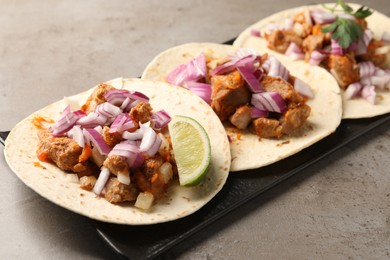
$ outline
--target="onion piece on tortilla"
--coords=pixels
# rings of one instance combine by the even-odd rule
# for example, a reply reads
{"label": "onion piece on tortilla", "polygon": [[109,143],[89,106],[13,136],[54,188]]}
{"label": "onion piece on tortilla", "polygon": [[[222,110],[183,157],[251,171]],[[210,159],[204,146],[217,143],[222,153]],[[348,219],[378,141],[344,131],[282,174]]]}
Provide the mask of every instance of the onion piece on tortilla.
{"label": "onion piece on tortilla", "polygon": [[286,109],[286,104],[280,93],[276,92],[265,92],[261,93],[256,93],[252,94],[251,103],[255,107],[260,110],[272,112],[283,113]]}
{"label": "onion piece on tortilla", "polygon": [[294,89],[299,93],[309,98],[313,98],[314,96],[314,94],[310,86],[305,82],[298,78],[295,78],[294,85]]}
{"label": "onion piece on tortilla", "polygon": [[358,96],[359,95],[361,90],[363,87],[363,86],[360,82],[357,82],[350,84],[346,89],[344,94],[346,99],[351,99]]}
{"label": "onion piece on tortilla", "polygon": [[94,129],[84,128],[83,131],[84,136],[85,136],[87,141],[90,142],[92,142],[95,148],[96,147],[97,148],[101,155],[108,155],[111,149],[107,144],[103,138],[101,134]]}
{"label": "onion piece on tortilla", "polygon": [[210,84],[192,81],[184,83],[186,84],[183,85],[193,93],[203,99],[207,104],[211,104],[211,86]]}
{"label": "onion piece on tortilla", "polygon": [[285,53],[285,55],[289,57],[290,59],[295,60],[303,60],[305,58],[305,54],[304,53],[301,49],[296,43],[292,42],[291,42],[288,47]]}
{"label": "onion piece on tortilla", "polygon": [[320,64],[327,56],[326,54],[319,52],[321,51],[315,50],[310,54],[309,64],[315,66]]}
{"label": "onion piece on tortilla", "polygon": [[101,171],[97,180],[93,188],[93,192],[98,195],[100,195],[106,184],[108,180],[110,175],[110,171],[106,167],[102,167]]}

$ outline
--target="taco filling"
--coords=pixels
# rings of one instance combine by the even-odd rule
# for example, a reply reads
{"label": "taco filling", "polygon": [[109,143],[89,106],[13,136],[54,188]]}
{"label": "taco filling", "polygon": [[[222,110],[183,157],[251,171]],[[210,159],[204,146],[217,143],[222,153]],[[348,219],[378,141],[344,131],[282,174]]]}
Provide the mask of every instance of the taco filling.
{"label": "taco filling", "polygon": [[[390,81],[390,72],[388,68],[390,48],[390,32],[384,32],[380,39],[375,39],[373,31],[368,26],[366,18],[373,13],[369,8],[362,7],[355,11],[349,6],[339,0],[335,7],[331,8],[308,8],[291,17],[277,23],[269,24],[263,33],[258,32],[257,36],[262,35],[267,42],[269,48],[277,52],[282,53],[294,60],[304,60],[312,65],[319,65],[327,69],[337,81],[341,89],[345,90],[346,99],[363,98],[372,104],[378,103],[377,91],[388,91],[388,85]],[[340,4],[341,10],[336,10]]]}
{"label": "taco filling", "polygon": [[89,97],[80,110],[72,111],[69,105],[65,108],[60,117],[49,129],[38,131],[39,142],[37,152],[38,158],[42,161],[53,163],[65,172],[77,174],[81,189],[92,191],[112,203],[135,201],[135,206],[146,210],[152,205],[153,201],[163,197],[167,188],[177,176],[177,171],[167,126],[171,118],[164,110],[154,111],[149,102],[149,98],[140,92],[133,92],[122,89],[117,89],[107,84],[100,84]]}
{"label": "taco filling", "polygon": [[310,106],[306,104],[307,99],[314,96],[309,85],[291,75],[287,69],[273,56],[264,55],[260,56],[248,49],[240,49],[235,56],[229,56],[217,59],[203,52],[187,63],[179,65],[167,75],[166,79],[169,83],[187,88],[205,100],[213,109],[222,122],[228,127],[232,127],[239,130],[248,130],[262,138],[274,138],[278,139],[284,136],[292,135],[304,126],[311,112]]}

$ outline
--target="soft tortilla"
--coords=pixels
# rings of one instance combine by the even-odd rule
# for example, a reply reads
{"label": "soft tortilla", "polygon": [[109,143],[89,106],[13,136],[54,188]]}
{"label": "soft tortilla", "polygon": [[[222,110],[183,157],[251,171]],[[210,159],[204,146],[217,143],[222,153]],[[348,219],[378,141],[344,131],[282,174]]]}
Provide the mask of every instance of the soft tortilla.
{"label": "soft tortilla", "polygon": [[130,205],[114,205],[102,198],[97,197],[93,192],[82,190],[78,183],[72,182],[67,178],[67,174],[52,164],[41,162],[37,159],[36,153],[37,145],[37,128],[33,126],[32,120],[35,115],[45,116],[56,119],[64,108],[69,103],[77,109],[82,105],[93,89],[64,99],[48,106],[34,113],[16,125],[12,130],[6,140],[4,153],[9,166],[24,183],[38,193],[49,200],[63,207],[75,212],[100,221],[122,224],[137,225],[144,225],[165,222],[184,217],[198,210],[214,197],[222,188],[228,176],[230,161],[229,145],[224,128],[212,110],[199,98],[180,88],[165,83],[152,81],[145,81],[138,79],[118,79],[108,82],[117,88],[139,91],[149,96],[152,107],[156,111],[162,109],[166,110],[170,115],[183,114],[192,117],[202,124],[210,138],[212,150],[210,169],[205,179],[198,186],[191,188],[180,187],[177,183],[168,190],[167,198],[159,201],[148,211],[143,211]]}
{"label": "soft tortilla", "polygon": [[[274,54],[275,52],[267,48],[267,41],[263,38],[256,37],[250,34],[252,29],[260,30],[263,34],[269,24],[280,24],[285,18],[291,18],[296,14],[310,7],[315,7],[322,8],[321,4],[316,6],[303,6],[282,11],[265,18],[250,26],[240,34],[234,42],[233,45],[237,47],[244,47],[253,48],[261,52],[268,52]],[[377,104],[373,105],[361,98],[348,100],[343,95],[344,91],[341,89],[343,100],[343,119],[366,118],[373,117],[379,115],[385,114],[390,112],[390,91],[377,91],[380,100]],[[374,33],[374,38],[380,38],[384,32],[390,30],[390,18],[376,11],[372,15],[367,18],[368,26]],[[354,4],[348,4],[355,10],[360,7],[360,5]],[[387,60],[387,67],[390,68],[390,53]],[[326,5],[329,6],[333,6],[334,2]]]}
{"label": "soft tortilla", "polygon": [[[285,137],[278,140],[262,138],[260,141],[258,136],[246,131],[237,135],[237,129],[226,129],[231,141],[230,145],[232,160],[231,171],[238,171],[257,168],[276,162],[298,152],[316,142],[335,131],[341,120],[341,113],[342,109],[340,93],[338,86],[334,78],[322,68],[309,66],[303,62],[293,63],[285,57],[277,57],[287,68],[291,74],[310,84],[315,94],[315,98],[308,101],[308,105],[312,107],[312,112],[309,117],[307,127],[301,136],[293,137]],[[166,75],[177,66],[187,62],[201,53],[201,52],[210,53],[216,57],[222,58],[235,53],[237,48],[230,45],[225,45],[209,43],[190,43],[169,49],[156,56],[147,67],[141,77],[145,79],[165,80]]]}

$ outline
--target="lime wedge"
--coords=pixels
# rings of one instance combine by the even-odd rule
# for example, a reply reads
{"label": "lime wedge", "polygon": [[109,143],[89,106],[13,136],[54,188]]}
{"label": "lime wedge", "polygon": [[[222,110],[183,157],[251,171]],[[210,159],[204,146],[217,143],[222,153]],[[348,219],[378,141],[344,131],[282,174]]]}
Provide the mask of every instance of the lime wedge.
{"label": "lime wedge", "polygon": [[209,138],[205,130],[197,121],[192,118],[184,116],[176,115],[172,119],[168,126],[170,132],[175,159],[178,169],[179,181],[181,186],[193,186],[198,184],[206,174],[208,170],[211,158],[211,147]]}

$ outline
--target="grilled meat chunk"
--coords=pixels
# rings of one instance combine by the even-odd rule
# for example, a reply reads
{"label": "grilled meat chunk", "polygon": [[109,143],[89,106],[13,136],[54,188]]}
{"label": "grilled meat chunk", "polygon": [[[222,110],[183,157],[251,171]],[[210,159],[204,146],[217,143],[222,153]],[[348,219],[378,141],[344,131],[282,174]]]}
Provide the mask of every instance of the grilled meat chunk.
{"label": "grilled meat chunk", "polygon": [[250,102],[250,92],[246,86],[245,87],[245,82],[241,75],[238,71],[234,71],[225,75],[217,75],[211,77],[212,95],[211,100],[212,98],[211,106],[218,116],[221,121],[228,119],[236,110],[239,107],[246,104]]}
{"label": "grilled meat chunk", "polygon": [[94,111],[98,105],[103,103],[106,102],[105,97],[104,99],[104,94],[110,90],[114,89],[115,88],[111,86],[103,83],[101,84],[100,84],[88,98],[86,102],[82,107],[82,110],[87,113]]}
{"label": "grilled meat chunk", "polygon": [[118,175],[118,173],[123,173],[128,174],[129,172],[129,167],[126,158],[118,155],[111,155],[107,157],[103,163],[103,166],[109,169],[110,172],[115,175]]}
{"label": "grilled meat chunk", "polygon": [[281,116],[280,121],[282,128],[282,132],[285,134],[290,134],[294,132],[297,129],[301,128],[305,123],[310,114],[311,110],[311,109],[308,105],[300,103],[300,104],[295,105],[293,108],[289,109]]}
{"label": "grilled meat chunk", "polygon": [[303,50],[306,53],[310,53],[315,50],[322,49],[324,40],[324,35],[309,35],[304,39],[302,44]]}
{"label": "grilled meat chunk", "polygon": [[122,137],[122,133],[118,132],[110,133],[109,130],[110,128],[106,126],[104,126],[102,136],[105,142],[112,148],[117,144],[124,140]]}
{"label": "grilled meat chunk", "polygon": [[66,137],[53,137],[49,131],[41,131],[38,135],[39,140],[38,147],[38,153],[43,153],[46,155],[47,159],[55,163],[59,168],[63,170],[77,173],[81,173],[83,175],[92,175],[92,167],[88,161],[79,162],[79,157],[83,150],[73,139]]}
{"label": "grilled meat chunk", "polygon": [[[280,138],[283,134],[288,135],[292,134],[304,125],[311,112],[311,108],[305,104],[305,100],[293,87],[290,83],[285,81],[282,79],[268,76],[264,76],[261,81],[265,90],[270,92],[274,91],[279,92],[282,97],[286,102],[287,110],[279,115],[275,114],[270,118],[259,118],[252,121],[252,127],[254,128],[254,132],[260,137],[269,138]],[[292,82],[295,79],[291,78]]]}
{"label": "grilled meat chunk", "polygon": [[138,123],[145,123],[149,121],[152,114],[152,108],[150,104],[145,102],[139,102],[136,106],[131,109],[129,114],[132,120],[133,120]]}
{"label": "grilled meat chunk", "polygon": [[84,176],[79,179],[80,186],[81,188],[85,190],[91,191],[93,188],[97,180],[95,176]]}
{"label": "grilled meat chunk", "polygon": [[252,110],[249,105],[246,105],[239,107],[236,111],[229,119],[232,124],[239,129],[241,129],[243,130],[247,128],[250,123]]}
{"label": "grilled meat chunk", "polygon": [[135,200],[137,195],[137,191],[133,185],[132,184],[128,185],[122,183],[115,177],[111,177],[108,181],[105,187],[104,195],[105,199],[109,201],[111,203],[118,203],[128,201],[133,201]]}
{"label": "grilled meat chunk", "polygon": [[372,39],[374,40],[371,40],[367,48],[367,50],[366,54],[357,57],[363,61],[371,61],[375,64],[374,65],[384,69],[386,68],[387,60],[387,54],[385,53],[377,53],[378,49],[383,47],[386,46],[382,40],[378,40]]}
{"label": "grilled meat chunk", "polygon": [[335,55],[331,54],[325,62],[325,65],[330,72],[335,78],[342,89],[344,89],[349,85],[360,80],[359,69],[355,60],[352,55]]}
{"label": "grilled meat chunk", "polygon": [[265,34],[265,37],[268,42],[268,47],[271,49],[276,51],[280,53],[285,53],[291,42],[293,42],[299,46],[302,46],[302,42],[303,42],[302,38],[297,35],[292,31],[287,31],[275,30],[270,33],[272,34]]}
{"label": "grilled meat chunk", "polygon": [[282,135],[282,127],[277,119],[263,118],[258,118],[252,121],[252,122],[255,132],[259,137],[268,138],[280,138]]}
{"label": "grilled meat chunk", "polygon": [[270,92],[279,92],[283,99],[287,101],[287,102],[291,102],[298,103],[303,101],[303,97],[296,91],[295,90],[291,84],[282,79],[278,77],[274,77],[268,76],[267,75],[262,78],[261,82],[265,91]]}
{"label": "grilled meat chunk", "polygon": [[149,192],[153,194],[155,199],[161,198],[165,194],[166,185],[160,177],[160,168],[164,161],[161,156],[157,156],[152,158],[145,159],[145,160],[141,168],[134,169],[136,170],[132,179],[139,190],[143,192]]}

